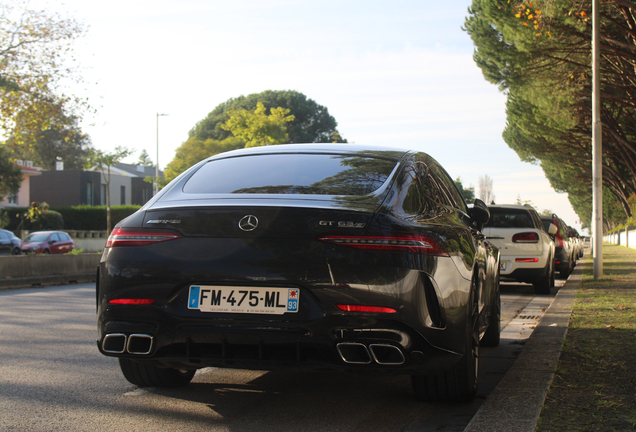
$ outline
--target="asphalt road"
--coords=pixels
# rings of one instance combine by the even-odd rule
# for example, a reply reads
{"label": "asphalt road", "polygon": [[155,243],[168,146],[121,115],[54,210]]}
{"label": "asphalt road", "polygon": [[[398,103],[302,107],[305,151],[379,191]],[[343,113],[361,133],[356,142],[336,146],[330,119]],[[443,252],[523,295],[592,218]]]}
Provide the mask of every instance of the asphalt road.
{"label": "asphalt road", "polygon": [[472,403],[461,405],[420,403],[413,398],[409,377],[373,377],[340,373],[268,372],[214,369],[199,370],[190,386],[179,389],[140,389],[128,383],[121,374],[116,359],[101,356],[96,347],[94,283],[68,286],[0,291],[0,431],[299,431],[462,431],[513,362],[540,316],[555,295],[535,297],[531,286],[522,284],[502,284],[503,325],[502,342],[498,348],[481,349],[479,395]]}

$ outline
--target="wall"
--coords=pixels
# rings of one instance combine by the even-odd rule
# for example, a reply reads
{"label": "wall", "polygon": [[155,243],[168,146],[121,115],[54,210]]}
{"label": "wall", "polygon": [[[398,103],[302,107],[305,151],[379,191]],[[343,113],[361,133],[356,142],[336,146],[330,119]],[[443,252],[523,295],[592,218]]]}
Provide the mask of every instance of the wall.
{"label": "wall", "polygon": [[605,235],[603,238],[604,241],[611,244],[621,245],[636,249],[636,227],[630,226],[627,229]]}
{"label": "wall", "polygon": [[94,281],[101,254],[94,253],[92,254],[68,255],[32,255],[6,256],[0,257],[0,289],[14,288],[18,287],[86,282]]}
{"label": "wall", "polygon": [[92,181],[93,189],[93,205],[100,205],[100,193],[101,174],[98,172],[91,172],[79,170],[66,170],[64,171],[43,171],[41,176],[32,177],[30,180],[30,201],[45,202],[51,207],[74,206],[83,204],[87,204],[87,183]]}

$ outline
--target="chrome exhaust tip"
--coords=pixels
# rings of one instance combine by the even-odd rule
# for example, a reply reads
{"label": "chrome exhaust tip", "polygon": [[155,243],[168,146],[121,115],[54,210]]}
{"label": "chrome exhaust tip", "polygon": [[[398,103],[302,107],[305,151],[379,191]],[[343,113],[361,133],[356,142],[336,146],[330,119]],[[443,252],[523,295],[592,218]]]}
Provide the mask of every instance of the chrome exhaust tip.
{"label": "chrome exhaust tip", "polygon": [[145,355],[150,353],[152,349],[153,345],[154,337],[150,335],[144,334],[131,334],[128,338],[128,342],[126,348],[128,353],[138,355]]}
{"label": "chrome exhaust tip", "polygon": [[104,336],[102,343],[102,350],[107,353],[115,353],[120,354],[125,352],[126,348],[127,335],[120,333],[112,333]]}
{"label": "chrome exhaust tip", "polygon": [[404,355],[401,350],[397,347],[393,345],[387,344],[369,344],[369,350],[375,362],[381,365],[400,365],[404,364],[406,360]]}
{"label": "chrome exhaust tip", "polygon": [[337,350],[341,358],[345,363],[352,364],[370,364],[372,360],[368,350],[366,346],[362,343],[348,342],[341,342],[336,345]]}

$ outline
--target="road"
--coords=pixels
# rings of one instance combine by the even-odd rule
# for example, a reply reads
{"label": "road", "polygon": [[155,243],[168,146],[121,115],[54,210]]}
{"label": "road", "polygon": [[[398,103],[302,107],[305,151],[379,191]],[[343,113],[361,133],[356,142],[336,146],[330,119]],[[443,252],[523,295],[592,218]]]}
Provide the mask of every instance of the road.
{"label": "road", "polygon": [[555,295],[535,297],[531,286],[522,284],[502,284],[503,325],[502,342],[498,348],[481,349],[479,396],[471,403],[462,405],[426,404],[414,400],[409,377],[376,377],[339,373],[267,372],[214,369],[210,368],[198,371],[191,385],[180,389],[140,389],[128,383],[120,373],[116,359],[101,356],[96,347],[94,283],[45,288],[0,291],[0,431],[309,431],[462,431],[486,397],[507,371],[542,313]]}

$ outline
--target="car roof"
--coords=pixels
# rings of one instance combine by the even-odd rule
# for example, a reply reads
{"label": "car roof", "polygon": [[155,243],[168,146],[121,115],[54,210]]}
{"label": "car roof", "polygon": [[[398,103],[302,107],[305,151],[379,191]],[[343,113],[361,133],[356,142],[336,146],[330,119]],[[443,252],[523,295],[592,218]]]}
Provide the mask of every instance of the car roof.
{"label": "car roof", "polygon": [[534,207],[528,205],[508,204],[487,204],[488,209],[489,208],[495,208],[512,209],[516,209],[535,210]]}
{"label": "car roof", "polygon": [[240,156],[266,154],[297,153],[326,153],[347,154],[366,155],[370,157],[380,157],[393,160],[399,160],[409,153],[414,153],[413,150],[402,149],[393,147],[383,146],[368,146],[356,144],[313,143],[308,144],[287,144],[253,147],[229,151],[212,156],[205,160],[212,160]]}

